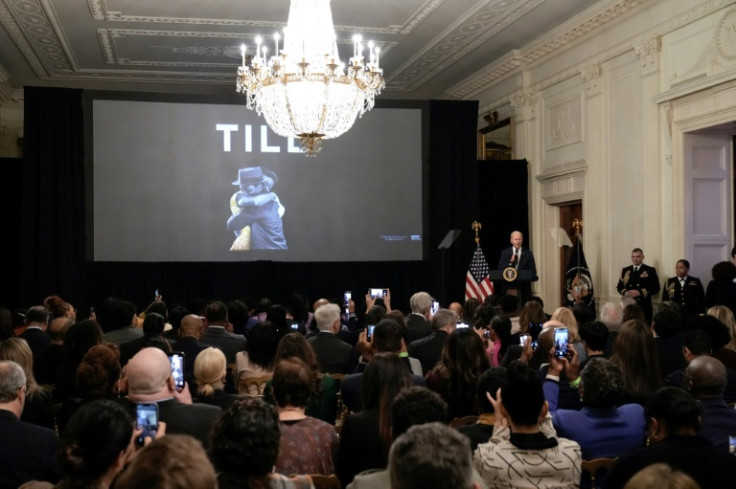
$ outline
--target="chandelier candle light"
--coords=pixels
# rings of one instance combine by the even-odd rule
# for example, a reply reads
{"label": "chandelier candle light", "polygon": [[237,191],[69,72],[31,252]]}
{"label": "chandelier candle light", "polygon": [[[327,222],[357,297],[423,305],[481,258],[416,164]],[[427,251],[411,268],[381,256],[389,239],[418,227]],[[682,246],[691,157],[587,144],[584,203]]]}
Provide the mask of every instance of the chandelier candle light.
{"label": "chandelier candle light", "polygon": [[246,106],[264,117],[270,128],[281,136],[298,138],[306,156],[314,156],[321,148],[322,140],[338,137],[352,127],[357,117],[373,108],[376,96],[386,84],[379,66],[379,48],[372,42],[368,42],[368,63],[364,61],[363,53],[366,47],[359,35],[353,36],[353,54],[346,69],[339,57],[329,0],[291,0],[287,26],[284,30],[284,47],[279,51],[280,34],[274,34],[274,54],[268,59],[267,48],[260,37],[256,37],[256,51],[246,64],[246,45],[241,45],[242,65],[238,68],[236,90],[246,96]]}

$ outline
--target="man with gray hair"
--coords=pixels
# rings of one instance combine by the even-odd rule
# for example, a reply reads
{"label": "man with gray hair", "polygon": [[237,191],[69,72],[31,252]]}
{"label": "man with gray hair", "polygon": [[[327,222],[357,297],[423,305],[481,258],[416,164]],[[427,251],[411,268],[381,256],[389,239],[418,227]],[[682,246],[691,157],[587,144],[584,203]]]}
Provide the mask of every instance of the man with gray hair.
{"label": "man with gray hair", "polygon": [[15,488],[24,483],[33,480],[40,480],[54,483],[58,481],[59,475],[55,454],[58,444],[58,439],[52,430],[19,420],[26,400],[26,377],[22,369],[17,363],[9,361],[0,361],[0,434],[0,488]]}
{"label": "man with gray hair", "polygon": [[340,306],[332,303],[328,303],[319,307],[315,312],[315,318],[319,332],[308,340],[311,344],[319,361],[323,373],[350,373],[353,369],[356,362],[354,358],[352,346],[338,337],[341,326]]}
{"label": "man with gray hair", "polygon": [[623,321],[623,306],[620,304],[612,302],[606,302],[601,306],[599,316],[601,321],[607,328],[609,332],[606,347],[604,351],[607,357],[611,355],[613,342]]}
{"label": "man with gray hair", "polygon": [[432,332],[432,328],[430,322],[432,316],[431,309],[433,299],[431,295],[426,292],[417,292],[410,297],[410,304],[411,312],[407,318],[407,335],[406,342],[410,343],[416,340],[429,336]]}
{"label": "man with gray hair", "polygon": [[432,334],[424,338],[416,340],[410,344],[408,350],[410,356],[416,358],[421,362],[423,372],[428,372],[433,369],[436,364],[439,360],[447,337],[455,330],[459,318],[454,312],[448,309],[440,309],[432,318],[431,324],[433,330]]}
{"label": "man with gray hair", "polygon": [[468,437],[441,423],[434,422],[411,427],[407,432],[395,440],[391,447],[389,457],[389,467],[392,489],[442,489],[447,488],[468,489],[481,487],[472,478],[472,458]]}

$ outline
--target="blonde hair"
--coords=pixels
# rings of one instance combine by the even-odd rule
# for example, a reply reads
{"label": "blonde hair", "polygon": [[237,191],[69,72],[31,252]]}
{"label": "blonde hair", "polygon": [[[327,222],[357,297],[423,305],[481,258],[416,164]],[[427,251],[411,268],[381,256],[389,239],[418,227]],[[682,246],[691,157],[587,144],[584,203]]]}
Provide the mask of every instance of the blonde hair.
{"label": "blonde hair", "polygon": [[21,366],[26,376],[26,391],[28,398],[33,398],[44,390],[38,385],[33,374],[33,357],[32,352],[26,340],[18,337],[11,337],[0,342],[0,360],[5,360],[12,361]]}
{"label": "blonde hair", "polygon": [[563,324],[569,331],[569,339],[570,343],[578,342],[580,341],[577,321],[571,309],[564,307],[558,307],[553,313],[550,319],[558,321]]}
{"label": "blonde hair", "polygon": [[197,356],[194,363],[194,374],[198,389],[198,395],[202,397],[208,397],[213,395],[215,391],[223,389],[223,380],[225,376],[227,363],[224,353],[219,349],[212,347],[208,347],[200,352]]}
{"label": "blonde hair", "polygon": [[730,340],[726,347],[727,349],[736,350],[736,320],[733,313],[730,308],[722,305],[717,305],[707,309],[707,315],[715,317],[728,327]]}

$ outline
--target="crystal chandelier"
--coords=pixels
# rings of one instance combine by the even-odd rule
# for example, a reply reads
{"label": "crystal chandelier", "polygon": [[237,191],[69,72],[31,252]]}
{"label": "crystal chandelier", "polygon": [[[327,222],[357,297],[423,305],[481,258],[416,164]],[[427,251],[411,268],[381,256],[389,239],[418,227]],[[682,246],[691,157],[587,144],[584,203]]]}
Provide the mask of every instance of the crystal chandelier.
{"label": "crystal chandelier", "polygon": [[248,109],[253,109],[264,118],[273,131],[281,136],[298,138],[307,156],[314,156],[321,148],[322,140],[338,137],[352,126],[356,118],[373,108],[376,96],[385,85],[379,63],[379,48],[369,41],[368,46],[368,63],[362,58],[365,47],[360,36],[353,36],[353,54],[346,69],[339,57],[329,0],[291,0],[287,26],[284,30],[283,50],[279,50],[279,33],[274,35],[274,54],[269,58],[262,39],[257,36],[255,53],[247,61],[245,44],[241,47],[242,65],[238,68],[236,91],[245,95]]}

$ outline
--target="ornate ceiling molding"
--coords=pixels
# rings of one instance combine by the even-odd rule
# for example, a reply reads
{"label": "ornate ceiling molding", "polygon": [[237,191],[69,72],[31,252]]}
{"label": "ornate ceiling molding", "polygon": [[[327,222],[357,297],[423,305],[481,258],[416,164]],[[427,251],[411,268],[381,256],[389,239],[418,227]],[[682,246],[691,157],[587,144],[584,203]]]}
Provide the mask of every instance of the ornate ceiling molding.
{"label": "ornate ceiling molding", "polygon": [[[150,16],[127,14],[122,12],[108,10],[106,0],[87,0],[88,5],[92,18],[99,21],[169,24],[186,24],[220,26],[255,27],[282,28],[286,26],[286,22],[276,22],[245,20],[180,17]],[[401,25],[392,25],[384,27],[348,26],[335,26],[336,31],[343,32],[359,32],[369,34],[408,35],[430,15],[448,0],[427,0]]]}

